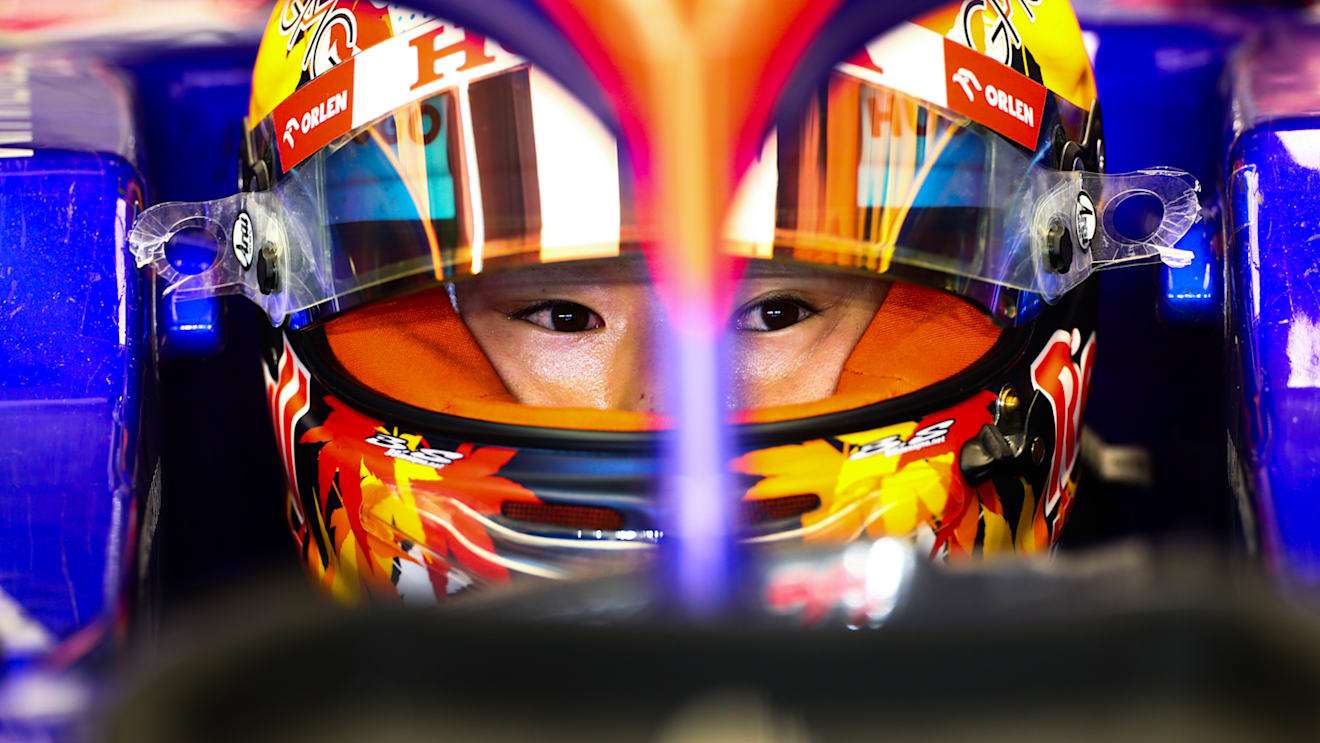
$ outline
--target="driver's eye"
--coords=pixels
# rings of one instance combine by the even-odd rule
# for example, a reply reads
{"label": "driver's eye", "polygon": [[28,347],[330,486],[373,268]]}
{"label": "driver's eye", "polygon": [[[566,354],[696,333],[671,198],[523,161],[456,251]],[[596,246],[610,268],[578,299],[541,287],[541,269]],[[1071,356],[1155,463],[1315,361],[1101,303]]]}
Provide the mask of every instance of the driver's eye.
{"label": "driver's eye", "polygon": [[604,321],[599,315],[581,304],[560,300],[550,300],[532,306],[518,312],[513,316],[543,328],[557,332],[575,333],[604,328]]}
{"label": "driver's eye", "polygon": [[817,313],[815,310],[804,303],[792,298],[776,297],[762,300],[742,309],[735,319],[735,327],[739,330],[758,332],[772,332],[792,326]]}

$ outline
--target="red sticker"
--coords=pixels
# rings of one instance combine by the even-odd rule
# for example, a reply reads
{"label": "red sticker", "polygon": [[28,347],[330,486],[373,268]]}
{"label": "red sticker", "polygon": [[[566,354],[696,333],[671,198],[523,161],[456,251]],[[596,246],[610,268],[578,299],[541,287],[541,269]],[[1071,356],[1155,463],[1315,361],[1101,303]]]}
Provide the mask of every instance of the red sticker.
{"label": "red sticker", "polygon": [[1037,144],[1046,96],[1046,87],[976,51],[946,38],[944,42],[945,49],[947,100],[950,108],[1028,148],[1034,149]]}
{"label": "red sticker", "polygon": [[275,108],[273,115],[278,139],[282,173],[286,172],[339,136],[352,130],[354,59],[349,59],[316,78],[290,96]]}

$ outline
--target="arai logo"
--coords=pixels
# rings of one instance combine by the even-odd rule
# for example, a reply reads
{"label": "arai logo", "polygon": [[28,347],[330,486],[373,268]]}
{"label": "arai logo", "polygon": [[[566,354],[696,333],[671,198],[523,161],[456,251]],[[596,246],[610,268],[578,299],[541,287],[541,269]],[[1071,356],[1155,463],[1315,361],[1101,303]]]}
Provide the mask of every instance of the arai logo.
{"label": "arai logo", "polygon": [[1075,214],[1076,235],[1083,251],[1089,250],[1097,228],[1096,210],[1093,200],[1084,189],[1078,192]]}
{"label": "arai logo", "polygon": [[235,256],[244,270],[251,268],[254,252],[255,237],[252,222],[246,211],[241,211],[235,221],[232,228],[232,244]]}

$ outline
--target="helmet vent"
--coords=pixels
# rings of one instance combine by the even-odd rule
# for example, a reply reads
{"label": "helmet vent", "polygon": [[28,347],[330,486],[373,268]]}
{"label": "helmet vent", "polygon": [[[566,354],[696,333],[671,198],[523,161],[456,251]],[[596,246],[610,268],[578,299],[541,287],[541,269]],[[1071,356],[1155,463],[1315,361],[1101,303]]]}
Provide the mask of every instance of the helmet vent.
{"label": "helmet vent", "polygon": [[754,524],[795,517],[815,510],[821,506],[821,498],[816,494],[801,494],[774,498],[741,501],[743,523]]}
{"label": "helmet vent", "polygon": [[508,518],[523,521],[557,526],[588,531],[613,531],[623,529],[625,522],[623,515],[615,509],[600,507],[517,501],[504,501],[501,506],[501,515]]}

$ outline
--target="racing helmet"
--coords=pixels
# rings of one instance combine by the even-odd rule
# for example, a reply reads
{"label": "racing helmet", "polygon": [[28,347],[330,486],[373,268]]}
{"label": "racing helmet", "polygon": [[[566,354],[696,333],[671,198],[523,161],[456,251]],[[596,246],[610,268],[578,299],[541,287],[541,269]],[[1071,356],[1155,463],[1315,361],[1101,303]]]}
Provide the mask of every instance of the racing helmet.
{"label": "racing helmet", "polygon": [[[264,371],[270,411],[288,480],[287,520],[311,576],[337,597],[431,601],[486,585],[564,577],[649,559],[662,539],[654,503],[669,370],[654,341],[666,322],[644,254],[653,229],[635,207],[641,177],[610,130],[554,79],[496,41],[438,18],[382,3],[280,1],[257,53],[239,194],[202,204],[157,204],[135,222],[131,248],[181,298],[241,293],[267,313]],[[753,546],[842,542],[884,536],[910,537],[936,559],[1049,551],[1067,520],[1076,490],[1081,421],[1096,358],[1097,270],[1144,261],[1189,262],[1177,243],[1200,215],[1193,178],[1168,168],[1106,176],[1103,130],[1093,76],[1076,19],[1065,0],[1022,3],[961,2],[900,25],[840,62],[804,108],[781,115],[738,189],[720,242],[740,270],[728,320],[729,417],[735,433],[739,539]],[[199,274],[182,274],[168,259],[171,241],[188,229],[209,233],[221,247],[214,264]],[[1124,228],[1116,214],[1135,198],[1159,205],[1139,229]]]}

